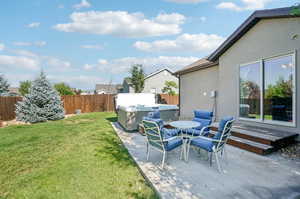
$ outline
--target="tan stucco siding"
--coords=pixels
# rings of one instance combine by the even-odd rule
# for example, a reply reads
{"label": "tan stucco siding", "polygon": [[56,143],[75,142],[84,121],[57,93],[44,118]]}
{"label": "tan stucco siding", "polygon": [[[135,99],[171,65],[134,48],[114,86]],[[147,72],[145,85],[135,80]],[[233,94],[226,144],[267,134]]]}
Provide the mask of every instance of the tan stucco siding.
{"label": "tan stucco siding", "polygon": [[[168,81],[174,81],[178,86],[178,79],[177,77],[173,75],[169,72],[165,70],[150,77],[145,79],[144,86],[144,88],[143,92],[146,93],[150,93],[152,89],[156,89],[156,93],[162,93],[162,90],[165,86],[165,82]],[[178,93],[178,89],[175,89],[176,93]]]}
{"label": "tan stucco siding", "polygon": [[212,67],[189,73],[180,76],[180,118],[191,118],[193,115],[193,110],[197,109],[208,110],[212,110],[213,108],[214,100],[210,97],[211,91],[218,90],[218,66]]}
{"label": "tan stucco siding", "polygon": [[[239,87],[238,83],[239,77],[239,65],[259,60],[262,58],[266,58],[278,55],[283,55],[296,50],[297,51],[296,55],[297,81],[296,83],[297,87],[297,128],[288,128],[292,131],[300,131],[300,105],[299,101],[300,97],[300,71],[299,67],[300,59],[300,18],[282,18],[280,19],[266,19],[262,20],[257,24],[239,40],[219,58],[219,81],[218,110],[218,114],[219,118],[224,116],[231,115],[238,117],[238,107],[239,103],[238,92]],[[275,126],[258,123],[255,125],[287,130],[287,127]],[[292,35],[299,34],[298,38],[293,40]]]}

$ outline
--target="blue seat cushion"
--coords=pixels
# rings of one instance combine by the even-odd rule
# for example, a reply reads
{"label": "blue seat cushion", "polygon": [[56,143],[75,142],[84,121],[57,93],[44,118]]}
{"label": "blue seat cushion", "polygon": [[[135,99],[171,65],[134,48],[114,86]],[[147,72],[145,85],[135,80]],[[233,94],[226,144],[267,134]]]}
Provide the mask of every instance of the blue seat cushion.
{"label": "blue seat cushion", "polygon": [[181,138],[178,138],[174,139],[164,143],[165,145],[165,149],[166,151],[170,151],[180,146],[180,144],[181,146],[183,142]]}
{"label": "blue seat cushion", "polygon": [[219,123],[218,131],[213,138],[216,139],[220,139],[221,136],[227,122],[232,120],[235,118],[231,117],[226,117],[222,119]]}
{"label": "blue seat cushion", "polygon": [[206,150],[209,152],[213,152],[212,151],[214,144],[213,142],[205,139],[200,138],[196,138],[191,141],[191,145],[193,145]]}
{"label": "blue seat cushion", "polygon": [[158,111],[152,111],[154,112],[149,112],[147,116],[147,117],[155,119],[160,119],[160,112]]}
{"label": "blue seat cushion", "polygon": [[159,119],[152,118],[148,117],[143,117],[143,120],[155,122],[158,124],[159,128],[161,128],[165,125],[164,124],[163,120]]}
{"label": "blue seat cushion", "polygon": [[180,131],[179,129],[172,129],[162,128],[160,129],[162,134],[163,134],[163,137],[168,138],[176,136],[178,136]]}
{"label": "blue seat cushion", "polygon": [[[193,121],[199,122],[201,125],[200,126],[195,128],[195,129],[200,130],[204,127],[209,126],[210,125],[212,121],[210,120],[198,118],[194,118]],[[209,130],[208,128],[207,131]]]}

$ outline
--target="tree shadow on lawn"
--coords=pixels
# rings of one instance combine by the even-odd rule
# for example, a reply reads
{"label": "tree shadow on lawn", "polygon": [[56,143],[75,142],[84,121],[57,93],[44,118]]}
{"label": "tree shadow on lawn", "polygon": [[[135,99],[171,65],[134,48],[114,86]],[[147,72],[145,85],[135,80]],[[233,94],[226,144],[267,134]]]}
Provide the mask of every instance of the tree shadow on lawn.
{"label": "tree shadow on lawn", "polygon": [[117,117],[109,117],[105,118],[107,121],[112,122],[117,122]]}
{"label": "tree shadow on lawn", "polygon": [[120,139],[115,135],[112,136],[111,134],[115,134],[113,130],[112,130],[102,134],[101,138],[97,138],[95,139],[101,142],[101,146],[100,147],[96,149],[96,154],[94,155],[104,158],[114,164],[116,164],[120,167],[136,166],[136,164],[129,154],[128,150],[124,147]]}

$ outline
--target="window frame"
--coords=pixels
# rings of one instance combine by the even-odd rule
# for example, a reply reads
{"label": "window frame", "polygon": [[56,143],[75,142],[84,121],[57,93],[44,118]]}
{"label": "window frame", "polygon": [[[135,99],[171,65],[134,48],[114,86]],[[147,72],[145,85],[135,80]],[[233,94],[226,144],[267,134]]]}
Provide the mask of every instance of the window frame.
{"label": "window frame", "polygon": [[[241,64],[238,65],[238,117],[240,121],[256,122],[266,124],[276,125],[283,126],[292,127],[296,127],[297,115],[297,83],[296,85],[297,79],[297,62],[296,58],[297,52],[295,49],[295,51],[291,51],[287,53],[268,57],[264,58],[261,58],[255,61]],[[292,61],[294,66],[293,71],[293,106],[292,104],[293,110],[293,122],[275,121],[269,120],[265,120],[264,117],[264,100],[265,80],[264,76],[265,72],[265,61],[283,57],[287,57],[288,56],[292,56]],[[256,63],[260,63],[260,78],[261,84],[259,85],[261,89],[260,94],[260,119],[252,119],[248,118],[240,117],[240,76],[241,68],[251,64],[255,64]]]}

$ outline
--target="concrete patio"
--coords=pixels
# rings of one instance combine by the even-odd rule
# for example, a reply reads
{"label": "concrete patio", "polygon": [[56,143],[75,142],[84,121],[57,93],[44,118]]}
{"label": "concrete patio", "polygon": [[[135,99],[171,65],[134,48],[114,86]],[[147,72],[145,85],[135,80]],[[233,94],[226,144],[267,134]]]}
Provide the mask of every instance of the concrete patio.
{"label": "concrete patio", "polygon": [[118,123],[112,123],[113,127],[133,158],[137,163],[142,172],[154,187],[162,198],[192,198],[215,199],[242,199],[246,198],[255,199],[300,199],[300,162],[285,159],[277,154],[266,156],[258,155],[227,145],[228,159],[228,165],[223,162],[224,174],[218,173],[215,162],[211,168],[204,153],[199,154],[191,149],[190,154],[189,163],[179,160],[180,148],[168,154],[167,163],[163,171],[161,167],[162,154],[156,151],[151,150],[149,162],[146,161],[146,138],[138,133],[127,133],[120,127]]}

